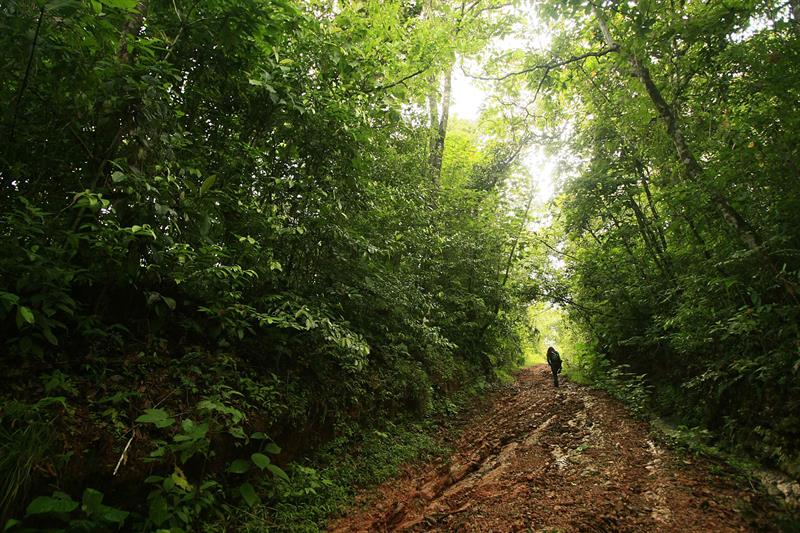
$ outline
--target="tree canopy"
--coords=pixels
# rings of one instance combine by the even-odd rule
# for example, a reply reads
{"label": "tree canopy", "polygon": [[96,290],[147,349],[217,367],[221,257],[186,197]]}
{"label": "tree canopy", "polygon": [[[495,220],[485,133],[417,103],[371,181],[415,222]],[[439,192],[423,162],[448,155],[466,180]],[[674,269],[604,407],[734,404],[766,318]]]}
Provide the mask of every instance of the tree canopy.
{"label": "tree canopy", "polygon": [[561,136],[566,178],[559,202],[557,230],[564,270],[544,290],[566,305],[584,335],[583,354],[630,366],[631,372],[647,375],[658,411],[679,422],[712,428],[719,436],[796,475],[800,464],[798,421],[798,253],[798,126],[796,108],[800,89],[798,13],[793,3],[745,2],[606,3],[595,6],[584,3],[549,2],[541,11],[555,29],[548,58],[526,56],[517,70],[529,70],[527,83],[544,87],[541,120],[568,126]]}
{"label": "tree canopy", "polygon": [[[1,448],[0,518],[16,531],[58,524],[67,530],[117,528],[196,530],[203,524],[242,528],[248,519],[235,509],[269,516],[270,502],[297,502],[323,483],[302,458],[326,442],[383,429],[394,420],[447,413],[452,395],[522,364],[530,347],[543,340],[528,307],[550,303],[566,311],[577,343],[563,350],[571,363],[597,373],[622,364],[652,387],[652,408],[684,424],[711,428],[720,439],[794,475],[800,474],[799,293],[800,5],[769,0],[601,2],[549,1],[517,6],[494,0],[354,1],[290,0],[20,0],[0,5],[0,216]],[[524,164],[524,153],[536,143],[560,162],[561,192],[549,207],[534,202],[537,172]],[[477,122],[451,115],[454,69],[463,69],[493,95]],[[519,46],[534,19],[541,25],[537,46]]]}
{"label": "tree canopy", "polygon": [[[278,452],[278,443],[295,456],[350,424],[431,411],[432,401],[518,360],[525,276],[516,270],[527,192],[520,165],[507,158],[508,129],[497,121],[489,140],[465,124],[445,151],[449,97],[441,97],[457,56],[470,54],[501,32],[510,18],[489,2],[416,4],[371,2],[213,1],[59,1],[11,3],[2,7],[2,119],[0,260],[5,447],[9,448],[8,480],[2,500],[5,519],[13,515],[26,496],[53,483],[77,498],[84,487],[119,495],[140,473],[118,465],[119,477],[108,475],[118,458],[151,466],[145,505],[126,507],[128,525],[191,529],[222,503],[253,505],[287,474],[262,454]],[[49,507],[26,509],[33,524],[73,500],[47,495]],[[250,455],[257,468],[271,467],[259,485],[246,476]],[[86,519],[101,525],[124,519],[92,510]],[[42,459],[60,448],[73,450],[57,460]],[[92,437],[71,437],[77,427]],[[222,468],[205,469],[208,462],[222,462]],[[42,463],[47,475],[30,470]]]}

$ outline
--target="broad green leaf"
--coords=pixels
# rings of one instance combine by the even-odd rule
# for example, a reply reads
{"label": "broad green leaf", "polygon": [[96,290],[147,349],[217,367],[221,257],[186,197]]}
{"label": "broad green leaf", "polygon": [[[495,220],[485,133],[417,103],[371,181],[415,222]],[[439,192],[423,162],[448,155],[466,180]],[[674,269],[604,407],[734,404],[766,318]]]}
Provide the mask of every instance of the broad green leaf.
{"label": "broad green leaf", "polygon": [[273,464],[269,464],[265,467],[275,476],[287,482],[290,481],[288,476],[283,469]]}
{"label": "broad green leaf", "polygon": [[209,429],[209,422],[197,423],[190,419],[186,419],[181,424],[182,432],[173,438],[176,442],[195,441],[205,438],[206,435]]}
{"label": "broad green leaf", "polygon": [[103,493],[93,488],[85,488],[82,498],[82,508],[87,514],[91,514],[97,511],[101,505],[104,497]]}
{"label": "broad green leaf", "polygon": [[264,470],[271,462],[269,458],[265,455],[260,453],[255,453],[251,455],[251,459],[254,464],[260,468],[258,469]]}
{"label": "broad green leaf", "polygon": [[18,304],[20,298],[15,294],[3,291],[0,291],[0,302],[6,302],[10,306]]}
{"label": "broad green leaf", "polygon": [[260,498],[256,493],[253,486],[249,483],[244,483],[239,487],[239,491],[242,497],[248,506],[252,507],[260,502]]}
{"label": "broad green leaf", "polygon": [[61,495],[61,497],[40,496],[34,499],[26,508],[26,516],[51,513],[70,513],[78,507],[79,503],[73,500],[66,495]]}
{"label": "broad green leaf", "polygon": [[120,524],[124,522],[130,514],[130,512],[104,505],[102,505],[99,514],[104,521]]}
{"label": "broad green leaf", "polygon": [[25,306],[18,306],[17,310],[18,322],[22,321],[29,324],[33,324],[35,321],[34,313],[31,309]]}
{"label": "broad green leaf", "polygon": [[51,396],[47,396],[39,400],[34,406],[34,411],[54,404],[58,404],[65,409],[67,408],[66,400],[64,396],[59,396],[55,397]]}
{"label": "broad green leaf", "polygon": [[200,195],[204,195],[216,182],[216,175],[212,175],[204,180],[200,188]]}
{"label": "broad green leaf", "polygon": [[167,501],[160,495],[156,494],[150,501],[149,512],[148,516],[156,526],[159,526],[169,519],[171,513]]}
{"label": "broad green leaf", "polygon": [[49,12],[51,11],[55,11],[61,8],[69,6],[74,6],[80,2],[76,0],[51,0],[45,4],[45,10]]}
{"label": "broad green leaf", "polygon": [[274,442],[270,442],[264,447],[264,451],[267,453],[272,454],[278,454],[281,452],[281,448],[276,444]]}
{"label": "broad green leaf", "polygon": [[43,328],[42,330],[42,334],[48,342],[54,346],[58,346],[58,340],[57,338],[52,332],[49,328]]}
{"label": "broad green leaf", "polygon": [[246,439],[247,437],[245,433],[243,428],[239,426],[236,426],[229,429],[228,433],[234,437],[238,439]]}
{"label": "broad green leaf", "polygon": [[138,417],[135,421],[141,423],[150,423],[159,428],[163,428],[171,426],[175,421],[164,409],[146,409],[144,414]]}
{"label": "broad green leaf", "polygon": [[250,464],[247,460],[241,459],[235,459],[228,468],[227,471],[231,473],[239,474],[247,472],[250,468]]}
{"label": "broad green leaf", "polygon": [[88,516],[108,522],[115,523],[123,523],[130,513],[119,509],[102,504],[102,501],[104,496],[101,492],[91,488],[86,488],[82,498],[82,509]]}
{"label": "broad green leaf", "polygon": [[114,8],[123,9],[129,11],[133,11],[137,6],[140,0],[100,0],[102,4]]}
{"label": "broad green leaf", "polygon": [[138,236],[146,236],[151,238],[155,240],[156,236],[154,230],[148,225],[141,226],[139,225],[134,225],[127,229],[132,234]]}
{"label": "broad green leaf", "polygon": [[162,295],[162,299],[169,309],[174,311],[176,307],[176,302],[173,298],[167,297],[163,297]]}
{"label": "broad green leaf", "polygon": [[175,466],[171,477],[174,484],[182,489],[187,492],[189,492],[193,489],[192,485],[188,481],[183,471],[177,466]]}

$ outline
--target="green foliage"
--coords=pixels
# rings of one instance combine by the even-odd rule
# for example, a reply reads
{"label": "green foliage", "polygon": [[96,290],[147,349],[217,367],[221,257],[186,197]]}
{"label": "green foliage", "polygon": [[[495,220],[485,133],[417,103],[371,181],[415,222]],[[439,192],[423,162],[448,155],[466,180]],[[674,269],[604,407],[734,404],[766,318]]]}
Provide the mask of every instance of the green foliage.
{"label": "green foliage", "polygon": [[[569,309],[571,320],[594,345],[584,364],[593,379],[616,367],[640,376],[653,388],[653,407],[689,427],[705,427],[724,442],[796,476],[800,462],[797,416],[800,399],[797,377],[800,256],[798,225],[797,137],[800,125],[794,112],[800,81],[797,13],[768,2],[689,2],[668,9],[646,2],[591,7],[580,3],[547,2],[542,13],[555,30],[551,53],[558,58],[588,56],[531,80],[552,88],[540,105],[546,121],[575,125],[568,138],[555,149],[564,152],[564,187],[559,201],[560,217],[544,237],[561,239],[564,269],[557,273],[540,264],[542,291]],[[541,62],[547,58],[527,56],[527,60]]]}
{"label": "green foliage", "polygon": [[355,426],[342,427],[342,435],[326,444],[316,453],[311,466],[291,464],[283,483],[278,484],[272,509],[258,508],[255,516],[245,524],[244,531],[257,531],[266,528],[277,531],[305,531],[314,532],[323,530],[329,516],[343,510],[352,503],[356,491],[374,486],[398,474],[400,466],[444,454],[446,450],[435,435],[442,429],[435,421],[440,415],[453,416],[483,387],[474,387],[445,402],[449,407],[442,406],[422,422],[411,419],[386,424],[381,430]]}
{"label": "green foliage", "polygon": [[[642,411],[649,405],[717,435],[796,475],[800,469],[798,362],[800,259],[798,157],[800,64],[796,12],[769,2],[686,1],[673,9],[645,1],[610,5],[549,1],[536,8],[551,27],[551,52],[489,51],[491,72],[520,72],[497,81],[504,98],[475,125],[453,120],[442,154],[439,124],[449,103],[437,104],[458,59],[479,54],[490,40],[508,33],[517,19],[499,2],[449,3],[196,0],[7,2],[0,7],[0,101],[8,103],[0,113],[0,362],[2,513],[24,519],[13,527],[197,529],[204,523],[239,528],[241,509],[282,526],[292,522],[317,527],[355,485],[374,483],[432,445],[422,430],[392,427],[391,419],[451,414],[463,384],[501,378],[548,338],[551,324],[525,314],[530,301],[544,298],[567,308],[573,326],[586,340],[566,367]],[[533,137],[558,139],[566,179],[552,227],[530,235],[531,177],[517,159]],[[322,446],[319,463],[303,465],[300,456]],[[356,445],[362,459],[345,456]]]}
{"label": "green foliage", "polygon": [[[327,486],[292,459],[353,427],[436,411],[440,401],[467,383],[517,361],[526,274],[520,268],[521,248],[508,255],[524,224],[520,166],[506,156],[519,146],[507,123],[495,120],[490,137],[464,133],[462,141],[447,144],[441,181],[432,180],[429,118],[423,111],[440,75],[451,69],[457,54],[475,54],[490,38],[503,33],[509,18],[495,1],[469,7],[444,3],[427,10],[398,1],[339,4],[287,0],[59,1],[18,2],[0,6],[1,100],[9,103],[0,113],[0,368],[3,405],[63,395],[57,417],[4,424],[2,473],[9,472],[2,503],[5,514],[24,519],[24,527],[103,521],[114,514],[103,506],[129,512],[124,528],[196,530],[206,521],[237,528],[241,513]],[[92,492],[82,508],[23,516],[27,503],[49,495],[52,485],[75,497],[91,486],[107,495],[105,501]],[[58,459],[46,462],[45,449]]]}
{"label": "green foliage", "polygon": [[604,390],[625,404],[636,416],[644,418],[651,413],[651,402],[652,386],[647,383],[646,375],[631,372],[628,365],[620,365],[616,366],[604,356],[596,351],[596,347],[579,343],[575,348],[578,353],[570,359],[570,363],[566,367],[566,373],[572,380],[580,384],[593,386]]}
{"label": "green foliage", "polygon": [[131,513],[103,504],[104,493],[88,487],[83,493],[81,502],[73,500],[68,494],[58,491],[54,492],[51,496],[39,496],[32,500],[28,505],[25,511],[25,523],[13,520],[6,524],[6,531],[24,532],[41,530],[31,525],[38,523],[48,523],[52,525],[47,531],[110,531],[117,530],[124,525]]}
{"label": "green foliage", "polygon": [[56,408],[65,406],[64,397],[47,397],[34,404],[27,404],[20,402],[9,402],[4,405],[0,419],[0,448],[3,452],[0,457],[0,521],[4,522],[11,517],[11,512],[27,497],[37,468],[45,467],[49,462],[50,457],[54,450],[54,439],[52,423],[56,416]]}
{"label": "green foliage", "polygon": [[713,443],[714,437],[709,430],[699,427],[688,427],[684,425],[672,426],[664,420],[656,419],[652,423],[659,437],[667,442],[672,449],[682,450],[693,455],[706,457],[716,459],[722,459],[724,456],[720,449]]}

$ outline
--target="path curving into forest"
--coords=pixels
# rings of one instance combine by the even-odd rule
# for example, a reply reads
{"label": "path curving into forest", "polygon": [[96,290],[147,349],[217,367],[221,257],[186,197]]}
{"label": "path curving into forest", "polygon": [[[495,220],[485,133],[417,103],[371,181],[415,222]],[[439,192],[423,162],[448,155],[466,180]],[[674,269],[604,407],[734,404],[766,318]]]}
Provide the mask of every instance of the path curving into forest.
{"label": "path curving into forest", "polygon": [[330,524],[330,531],[448,531],[471,532],[538,531],[679,531],[683,532],[766,531],[770,526],[752,523],[744,510],[761,498],[749,487],[742,489],[728,476],[711,473],[709,464],[679,456],[655,442],[646,423],[634,420],[620,403],[601,393],[565,380],[560,389],[554,390],[547,366],[541,365],[520,371],[515,382],[492,396],[489,407],[470,419],[447,461],[408,468],[401,476],[358,498],[360,508]]}

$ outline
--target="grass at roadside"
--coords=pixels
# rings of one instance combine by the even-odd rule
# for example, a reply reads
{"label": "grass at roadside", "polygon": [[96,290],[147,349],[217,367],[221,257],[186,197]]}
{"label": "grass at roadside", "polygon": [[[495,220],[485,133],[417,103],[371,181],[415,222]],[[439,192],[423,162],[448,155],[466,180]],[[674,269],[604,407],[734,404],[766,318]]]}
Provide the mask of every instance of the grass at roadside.
{"label": "grass at roadside", "polygon": [[294,463],[288,467],[289,482],[283,484],[271,505],[258,508],[249,516],[242,530],[252,532],[268,530],[272,531],[313,532],[323,530],[328,519],[340,513],[354,502],[355,495],[397,475],[404,464],[424,461],[447,454],[449,450],[448,442],[457,434],[461,419],[458,415],[475,403],[488,389],[487,382],[480,380],[450,398],[437,401],[430,414],[423,419],[406,419],[386,423],[379,427],[366,428],[355,425],[342,428],[341,435],[321,448],[302,465]]}

